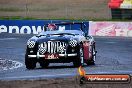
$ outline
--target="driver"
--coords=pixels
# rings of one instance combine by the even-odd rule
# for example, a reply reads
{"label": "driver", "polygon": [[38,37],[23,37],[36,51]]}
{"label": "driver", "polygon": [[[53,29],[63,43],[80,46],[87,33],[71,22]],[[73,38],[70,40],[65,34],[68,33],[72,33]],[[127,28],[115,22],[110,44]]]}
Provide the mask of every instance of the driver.
{"label": "driver", "polygon": [[53,31],[57,30],[57,26],[54,24],[49,24],[47,29],[49,30],[47,31]]}

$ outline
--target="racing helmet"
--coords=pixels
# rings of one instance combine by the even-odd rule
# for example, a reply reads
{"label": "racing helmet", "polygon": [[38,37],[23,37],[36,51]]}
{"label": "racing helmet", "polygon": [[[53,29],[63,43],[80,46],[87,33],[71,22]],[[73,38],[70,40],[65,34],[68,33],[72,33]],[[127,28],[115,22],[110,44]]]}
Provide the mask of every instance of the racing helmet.
{"label": "racing helmet", "polygon": [[47,26],[48,31],[52,31],[57,30],[57,26],[54,24],[48,24],[48,28]]}

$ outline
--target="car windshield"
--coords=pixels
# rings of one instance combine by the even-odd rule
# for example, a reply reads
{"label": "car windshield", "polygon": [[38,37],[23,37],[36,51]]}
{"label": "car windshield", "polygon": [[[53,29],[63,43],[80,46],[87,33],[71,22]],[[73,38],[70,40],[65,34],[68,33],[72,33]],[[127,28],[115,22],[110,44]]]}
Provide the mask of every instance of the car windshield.
{"label": "car windshield", "polygon": [[45,29],[46,31],[50,31],[63,30],[82,30],[82,24],[80,23],[74,23],[76,24],[70,23],[59,23],[61,24],[57,23],[59,24],[51,24],[45,25]]}
{"label": "car windshield", "polygon": [[78,35],[82,35],[85,34],[81,31],[77,30],[66,30],[62,31],[45,31],[41,32],[38,36],[51,36],[49,35],[57,36],[61,36],[59,35],[65,36],[69,36],[67,35],[72,36],[70,35],[74,36]]}
{"label": "car windshield", "polygon": [[57,33],[55,34],[48,34],[51,35],[71,35],[76,36],[74,35],[78,35],[80,34],[70,33]]}

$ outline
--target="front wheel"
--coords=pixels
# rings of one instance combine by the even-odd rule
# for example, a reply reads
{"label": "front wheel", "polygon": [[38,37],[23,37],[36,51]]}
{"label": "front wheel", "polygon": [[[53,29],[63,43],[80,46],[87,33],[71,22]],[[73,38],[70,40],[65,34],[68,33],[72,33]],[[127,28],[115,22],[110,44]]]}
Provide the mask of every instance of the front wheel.
{"label": "front wheel", "polygon": [[39,62],[41,67],[43,68],[47,68],[49,66],[49,62],[44,60],[45,59],[40,59],[40,61]]}
{"label": "front wheel", "polygon": [[83,48],[81,46],[78,53],[78,56],[74,59],[73,63],[75,67],[78,67],[83,65],[84,63],[84,57]]}
{"label": "front wheel", "polygon": [[36,59],[34,58],[28,58],[26,54],[25,57],[25,64],[27,69],[34,69],[36,66]]}

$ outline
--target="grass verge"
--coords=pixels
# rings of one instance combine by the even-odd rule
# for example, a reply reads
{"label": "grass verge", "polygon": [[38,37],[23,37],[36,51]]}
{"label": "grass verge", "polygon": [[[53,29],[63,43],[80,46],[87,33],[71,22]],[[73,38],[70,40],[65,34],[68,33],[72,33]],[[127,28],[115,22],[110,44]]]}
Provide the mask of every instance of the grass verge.
{"label": "grass verge", "polygon": [[131,20],[127,19],[103,19],[91,18],[87,18],[83,19],[79,18],[38,18],[26,17],[14,16],[10,17],[6,16],[7,17],[0,17],[0,20],[68,20],[75,21],[73,20],[84,21],[118,21],[125,22],[123,21],[129,22],[130,21],[131,23]]}

